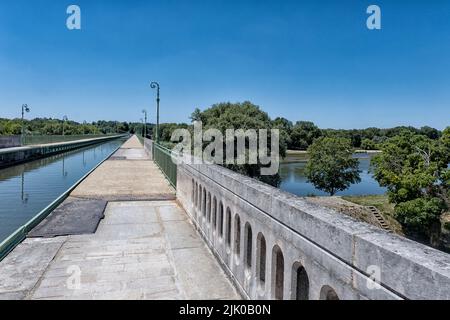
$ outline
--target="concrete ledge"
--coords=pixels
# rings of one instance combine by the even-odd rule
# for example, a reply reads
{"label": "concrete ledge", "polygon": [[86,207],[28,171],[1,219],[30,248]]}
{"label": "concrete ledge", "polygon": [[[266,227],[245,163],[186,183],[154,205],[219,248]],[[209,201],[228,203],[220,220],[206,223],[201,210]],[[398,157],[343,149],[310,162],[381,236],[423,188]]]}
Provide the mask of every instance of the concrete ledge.
{"label": "concrete ledge", "polygon": [[74,198],[90,200],[103,200],[108,202],[121,201],[159,201],[176,200],[176,195],[172,193],[163,193],[161,194],[154,194],[140,195],[126,194],[108,195],[104,195],[100,194],[96,195],[94,194],[85,196],[79,195],[73,196]]}
{"label": "concrete ledge", "polygon": [[[179,164],[178,169],[177,197],[211,247],[229,269],[250,298],[273,298],[272,277],[272,248],[276,245],[281,248],[284,255],[285,298],[289,299],[293,295],[292,280],[292,265],[300,260],[308,273],[310,284],[310,299],[321,299],[321,290],[326,286],[332,287],[341,299],[450,299],[450,259],[449,255],[350,218],[332,210],[308,203],[301,198],[215,165],[195,165]],[[259,288],[254,269],[250,273],[243,268],[244,236],[246,222],[252,226],[253,238],[261,231],[267,242],[267,282],[264,289]],[[204,210],[203,196],[197,194],[200,186],[211,196],[224,204],[224,233],[227,229],[225,211],[230,208],[232,215],[231,246],[225,245],[225,240],[217,234],[204,214],[208,215],[209,203]],[[241,256],[237,257],[233,252],[236,240],[235,215],[240,215],[240,244]],[[376,289],[370,288],[370,277],[374,268],[380,270],[380,285]],[[195,197],[200,197],[200,207],[195,205]],[[257,244],[254,238],[253,251],[256,251]],[[252,260],[254,265],[257,260],[256,254]]]}
{"label": "concrete ledge", "polygon": [[11,166],[30,161],[46,157],[60,153],[95,144],[119,138],[126,135],[117,135],[115,136],[111,136],[79,140],[66,142],[46,144],[31,146],[19,147],[0,149],[0,168]]}

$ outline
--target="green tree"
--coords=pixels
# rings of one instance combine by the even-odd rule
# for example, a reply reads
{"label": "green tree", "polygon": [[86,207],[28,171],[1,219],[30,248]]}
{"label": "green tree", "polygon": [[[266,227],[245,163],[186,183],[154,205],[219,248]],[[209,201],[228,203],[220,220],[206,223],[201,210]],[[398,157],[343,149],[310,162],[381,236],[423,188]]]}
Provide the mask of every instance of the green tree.
{"label": "green tree", "polygon": [[[201,120],[203,124],[203,129],[206,130],[210,128],[218,129],[225,136],[226,129],[243,129],[244,131],[248,129],[274,129],[275,125],[266,112],[262,111],[259,107],[247,101],[240,103],[223,103],[215,104],[202,112],[196,108],[190,119],[197,120]],[[272,176],[260,175],[260,170],[263,165],[259,164],[231,165],[224,165],[232,170],[260,180],[274,186],[278,186],[282,180],[278,174]],[[284,157],[286,153],[285,142],[280,141],[280,157]],[[267,148],[269,153],[271,151],[270,138],[270,130],[268,136],[268,144]],[[245,148],[248,150],[248,143]],[[280,140],[282,140],[281,135]]]}
{"label": "green tree", "polygon": [[431,139],[436,140],[440,138],[441,134],[442,133],[438,130],[434,128],[427,126],[425,126],[420,128],[419,133],[426,136]]}
{"label": "green tree", "polygon": [[374,176],[381,186],[387,187],[390,201],[395,204],[395,218],[404,226],[407,233],[428,236],[431,246],[439,247],[440,229],[441,231],[440,218],[441,214],[448,208],[449,173],[448,164],[450,160],[450,150],[446,142],[447,137],[445,133],[440,140],[434,140],[424,135],[420,135],[408,130],[404,130],[398,135],[387,140],[382,146],[382,153],[373,158],[372,162],[374,166]]}
{"label": "green tree", "polygon": [[193,113],[192,113],[190,117],[191,121],[203,121],[202,117],[202,113],[200,109],[198,108],[196,108]]}
{"label": "green tree", "polygon": [[305,150],[312,144],[314,140],[321,136],[321,131],[313,122],[305,121],[298,121],[292,129],[291,138],[291,143],[290,148],[300,150]]}
{"label": "green tree", "polygon": [[365,150],[376,150],[378,148],[377,144],[373,141],[369,139],[365,138],[367,139],[363,139],[361,143],[361,148]]}
{"label": "green tree", "polygon": [[344,138],[328,137],[320,137],[307,149],[310,157],[306,167],[306,175],[308,179],[315,187],[328,193],[332,196],[337,192],[347,189],[350,185],[361,181],[359,174],[360,172],[358,159],[352,157],[352,147],[350,141]]}
{"label": "green tree", "polygon": [[291,143],[291,135],[293,126],[292,122],[284,118],[278,117],[273,120],[272,128],[279,129],[280,135],[280,142],[282,149],[287,149],[290,147]]}

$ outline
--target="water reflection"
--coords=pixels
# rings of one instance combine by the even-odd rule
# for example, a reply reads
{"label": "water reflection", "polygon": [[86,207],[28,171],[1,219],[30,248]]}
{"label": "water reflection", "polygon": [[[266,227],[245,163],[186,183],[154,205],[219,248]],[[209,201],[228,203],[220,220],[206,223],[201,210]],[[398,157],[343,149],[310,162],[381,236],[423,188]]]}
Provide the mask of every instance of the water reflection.
{"label": "water reflection", "polygon": [[106,143],[52,156],[47,158],[0,170],[0,242],[17,229],[46,207],[107,156],[115,149],[123,143],[123,140],[114,140]]}
{"label": "water reflection", "polygon": [[[315,195],[321,196],[328,194],[315,188],[312,184],[308,182],[305,174],[306,158],[304,155],[302,161],[298,161],[300,157],[297,155],[293,157],[288,156],[284,163],[280,163],[280,173],[282,181],[280,188],[281,189],[300,196]],[[360,183],[351,185],[348,189],[342,192],[338,192],[337,195],[357,195],[380,194],[384,194],[387,190],[384,188],[379,186],[378,182],[372,177],[370,162],[371,156],[367,154],[355,154],[354,156],[359,159],[359,167],[362,172],[360,173],[361,181]]]}
{"label": "water reflection", "polygon": [[28,202],[29,194],[27,193],[25,193],[25,188],[24,190],[25,184],[25,175],[23,171],[21,174],[21,199],[24,204]]}

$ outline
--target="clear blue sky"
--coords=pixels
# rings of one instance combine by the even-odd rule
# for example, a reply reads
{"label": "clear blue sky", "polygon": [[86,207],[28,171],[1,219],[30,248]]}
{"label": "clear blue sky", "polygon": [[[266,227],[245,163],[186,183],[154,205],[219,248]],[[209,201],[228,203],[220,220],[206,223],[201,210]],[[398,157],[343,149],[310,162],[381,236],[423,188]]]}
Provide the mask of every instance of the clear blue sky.
{"label": "clear blue sky", "polygon": [[[161,122],[186,122],[195,107],[205,108],[216,102],[249,100],[259,105],[273,117],[282,116],[292,120],[312,120],[321,127],[345,128],[386,127],[401,125],[429,125],[441,129],[450,124],[450,1],[443,0],[417,1],[344,0],[334,1],[246,1],[184,0],[138,1],[113,0],[105,1],[17,0],[0,2],[0,117],[18,117],[21,103],[28,103],[33,111],[28,117],[62,117],[65,113],[70,119],[92,121],[97,119],[139,121],[141,108],[149,109],[150,122],[155,120],[154,93],[148,86],[152,79],[161,83]],[[366,7],[371,4],[380,5],[382,12],[382,31],[369,31],[366,27]],[[82,13],[82,31],[69,31],[66,27],[66,8],[71,4],[80,5]]]}

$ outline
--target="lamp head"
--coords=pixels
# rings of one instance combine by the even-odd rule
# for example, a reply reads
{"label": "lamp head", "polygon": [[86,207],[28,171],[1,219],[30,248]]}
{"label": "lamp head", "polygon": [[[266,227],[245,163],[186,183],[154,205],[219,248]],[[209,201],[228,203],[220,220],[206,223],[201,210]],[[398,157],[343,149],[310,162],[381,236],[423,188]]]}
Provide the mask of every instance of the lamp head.
{"label": "lamp head", "polygon": [[153,89],[158,88],[159,90],[159,84],[156,82],[151,82],[150,87]]}

